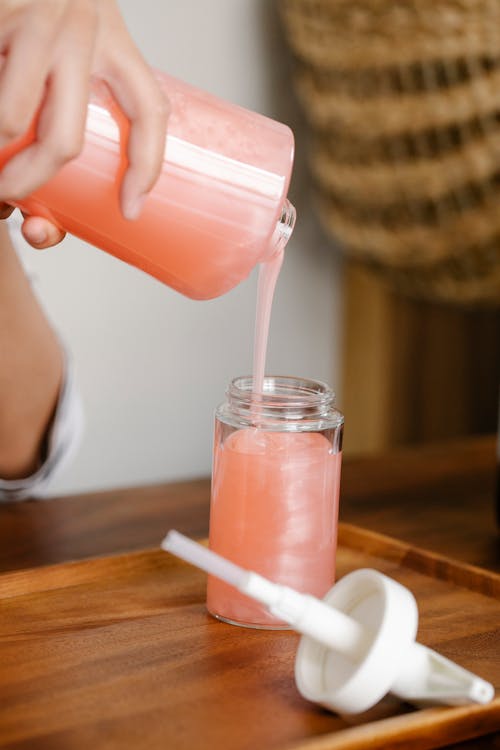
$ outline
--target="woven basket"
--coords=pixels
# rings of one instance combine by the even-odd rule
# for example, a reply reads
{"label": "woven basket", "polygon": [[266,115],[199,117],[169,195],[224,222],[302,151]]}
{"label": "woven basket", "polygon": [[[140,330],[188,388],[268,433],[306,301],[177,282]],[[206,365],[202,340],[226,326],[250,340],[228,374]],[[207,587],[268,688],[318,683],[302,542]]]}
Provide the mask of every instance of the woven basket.
{"label": "woven basket", "polygon": [[466,304],[500,304],[500,0],[279,0],[288,40],[296,59],[296,85],[313,132],[311,161],[323,221],[351,255],[392,278],[402,290],[423,297]]}

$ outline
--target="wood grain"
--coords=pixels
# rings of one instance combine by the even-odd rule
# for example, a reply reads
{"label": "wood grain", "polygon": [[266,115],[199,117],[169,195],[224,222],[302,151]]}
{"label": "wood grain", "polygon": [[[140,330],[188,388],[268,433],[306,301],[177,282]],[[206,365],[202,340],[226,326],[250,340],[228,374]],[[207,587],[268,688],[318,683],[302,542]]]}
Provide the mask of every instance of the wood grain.
{"label": "wood grain", "polygon": [[411,544],[474,565],[500,571],[500,542],[499,531],[495,518],[496,438],[492,436],[397,450],[385,454],[343,462],[340,511],[341,520],[400,539]]}
{"label": "wood grain", "polygon": [[[204,606],[205,580],[201,573],[157,549],[124,555],[7,573],[0,576],[0,747],[63,750],[131,748],[232,748],[299,748],[303,750],[350,750],[411,748],[421,750],[495,731],[500,727],[500,698],[487,706],[413,711],[391,698],[381,704],[373,714],[359,718],[357,726],[302,700],[293,682],[293,660],[298,638],[293,633],[246,630],[220,623],[207,616]],[[462,573],[450,576],[451,561],[442,576],[443,568],[434,564],[406,567],[406,560],[422,560],[403,551],[401,543],[346,526],[340,535],[350,543],[339,547],[338,564],[340,576],[358,567],[376,567],[411,587],[417,598],[421,611],[419,639],[500,686],[500,601],[472,589],[475,578],[467,578],[466,587],[457,584]],[[486,580],[499,578],[493,573],[483,573]]]}
{"label": "wood grain", "polygon": [[90,493],[40,501],[14,502],[0,504],[0,572],[85,558],[93,556],[133,551],[156,545],[170,527],[197,537],[207,536],[208,530],[210,479],[203,479]]}

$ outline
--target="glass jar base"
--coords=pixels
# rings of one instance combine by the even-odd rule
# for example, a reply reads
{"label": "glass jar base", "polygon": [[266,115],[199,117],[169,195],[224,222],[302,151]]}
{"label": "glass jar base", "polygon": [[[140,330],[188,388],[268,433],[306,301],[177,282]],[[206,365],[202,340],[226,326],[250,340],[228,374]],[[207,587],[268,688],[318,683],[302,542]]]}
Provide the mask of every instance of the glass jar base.
{"label": "glass jar base", "polygon": [[239,627],[262,630],[270,630],[281,631],[292,630],[291,626],[286,623],[268,624],[260,624],[237,621],[213,612],[207,610],[212,617],[222,622]]}

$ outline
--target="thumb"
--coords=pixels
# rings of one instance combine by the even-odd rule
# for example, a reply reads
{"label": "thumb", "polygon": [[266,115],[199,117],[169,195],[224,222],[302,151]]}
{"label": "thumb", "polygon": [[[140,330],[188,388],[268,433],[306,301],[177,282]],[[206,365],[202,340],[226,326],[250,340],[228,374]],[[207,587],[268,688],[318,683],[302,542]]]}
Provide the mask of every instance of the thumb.
{"label": "thumb", "polygon": [[27,216],[22,226],[22,232],[26,241],[36,249],[44,249],[57,244],[64,239],[66,233],[44,218]]}

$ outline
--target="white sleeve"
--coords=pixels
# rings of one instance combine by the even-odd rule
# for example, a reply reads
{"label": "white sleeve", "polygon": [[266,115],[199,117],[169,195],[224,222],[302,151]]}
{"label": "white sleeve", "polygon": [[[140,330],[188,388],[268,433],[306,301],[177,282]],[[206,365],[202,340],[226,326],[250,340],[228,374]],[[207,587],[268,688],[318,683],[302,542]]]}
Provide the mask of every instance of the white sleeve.
{"label": "white sleeve", "polygon": [[75,381],[74,366],[71,360],[66,356],[64,378],[54,416],[47,438],[47,452],[43,464],[30,476],[22,479],[10,480],[0,480],[0,501],[22,500],[28,498],[42,498],[48,494],[50,484],[72,458],[79,444],[83,430],[83,411],[81,398]]}

